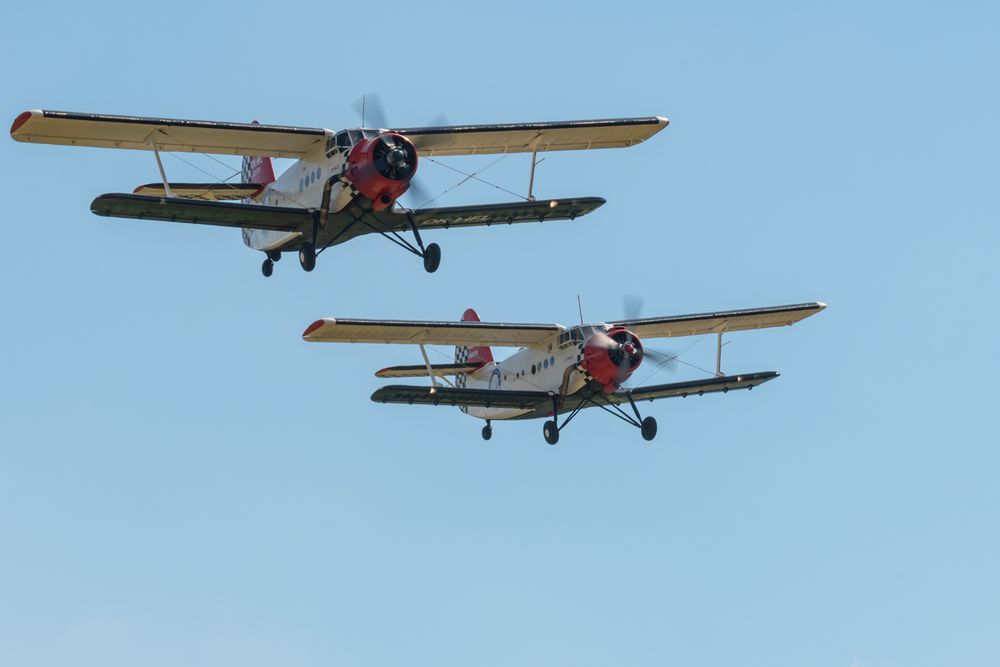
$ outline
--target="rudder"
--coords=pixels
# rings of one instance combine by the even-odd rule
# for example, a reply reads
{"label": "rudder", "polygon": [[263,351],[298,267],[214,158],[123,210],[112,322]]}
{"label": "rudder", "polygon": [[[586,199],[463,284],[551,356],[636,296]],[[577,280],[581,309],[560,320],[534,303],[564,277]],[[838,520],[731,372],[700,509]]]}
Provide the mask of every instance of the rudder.
{"label": "rudder", "polygon": [[[456,346],[455,351],[455,362],[465,364],[474,364],[483,365],[494,361],[490,346]],[[468,308],[464,313],[460,321],[465,322],[479,322],[480,318],[474,309]],[[464,386],[465,374],[458,376],[462,386]]]}
{"label": "rudder", "polygon": [[[266,186],[276,181],[273,169],[271,158],[264,156],[244,156],[243,159],[241,173],[241,183],[255,183],[262,186]],[[255,120],[251,123],[258,126],[260,123]]]}

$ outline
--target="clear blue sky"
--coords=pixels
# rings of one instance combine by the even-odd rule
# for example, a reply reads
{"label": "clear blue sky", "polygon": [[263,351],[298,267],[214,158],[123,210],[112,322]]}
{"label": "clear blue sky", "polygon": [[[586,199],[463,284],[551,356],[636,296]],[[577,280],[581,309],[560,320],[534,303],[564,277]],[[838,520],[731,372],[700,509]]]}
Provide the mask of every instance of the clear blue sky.
{"label": "clear blue sky", "polygon": [[[151,154],[0,143],[4,212],[0,344],[0,664],[9,665],[766,665],[994,665],[1000,662],[1000,498],[996,425],[998,235],[998,17],[995,3],[581,3],[555,10],[540,3],[344,5],[306,1],[288,4],[12,3],[0,25],[5,118],[36,108],[340,127],[356,125],[353,100],[377,89],[394,125],[420,125],[443,112],[451,122],[494,122],[662,114],[673,124],[654,139],[631,150],[551,155],[538,169],[540,196],[604,195],[608,205],[578,223],[437,233],[445,254],[437,275],[375,237],[336,248],[308,276],[288,257],[267,281],[236,231],[97,218],[87,210],[93,196],[157,180]],[[661,434],[652,445],[604,413],[583,413],[550,448],[537,421],[497,424],[492,442],[481,442],[478,422],[449,409],[376,405],[368,400],[382,365],[420,362],[408,347],[308,345],[298,335],[320,316],[455,318],[472,305],[487,319],[573,322],[580,293],[588,320],[619,318],[622,293],[642,294],[648,315],[822,300],[831,308],[794,328],[734,335],[723,365],[729,371],[779,370],[783,377],[754,392],[653,403]],[[511,189],[526,190],[527,156],[509,156],[483,175]],[[443,204],[503,200],[498,190],[470,183],[448,195]],[[427,162],[421,171],[432,191],[451,186],[454,174]],[[169,156],[167,170],[175,180],[204,180],[204,174]],[[691,364],[712,365],[710,339],[684,354]],[[204,157],[183,156],[216,175],[227,171]],[[686,366],[651,383],[699,376]],[[481,168],[489,158],[450,164]]]}

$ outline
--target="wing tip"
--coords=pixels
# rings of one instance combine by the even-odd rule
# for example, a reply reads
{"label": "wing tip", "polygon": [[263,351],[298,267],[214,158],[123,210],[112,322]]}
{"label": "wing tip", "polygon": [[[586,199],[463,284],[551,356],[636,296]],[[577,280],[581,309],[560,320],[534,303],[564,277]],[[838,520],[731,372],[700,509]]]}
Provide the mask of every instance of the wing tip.
{"label": "wing tip", "polygon": [[326,319],[320,319],[315,321],[306,328],[302,335],[302,338],[307,341],[314,341],[317,339],[312,335],[326,323]]}
{"label": "wing tip", "polygon": [[16,117],[13,122],[10,129],[10,135],[16,140],[21,140],[16,136],[16,132],[29,120],[37,113],[39,114],[42,112],[38,110],[29,110],[23,112]]}

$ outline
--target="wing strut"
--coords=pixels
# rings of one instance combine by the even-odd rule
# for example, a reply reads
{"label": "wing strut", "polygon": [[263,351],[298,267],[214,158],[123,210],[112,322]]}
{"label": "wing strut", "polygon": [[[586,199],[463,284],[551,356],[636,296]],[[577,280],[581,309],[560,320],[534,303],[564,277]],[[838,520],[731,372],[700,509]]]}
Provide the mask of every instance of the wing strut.
{"label": "wing strut", "polygon": [[169,198],[173,197],[168,180],[166,176],[157,145],[154,140],[150,140],[149,144],[153,151],[160,175],[163,183],[166,196]]}
{"label": "wing strut", "polygon": [[432,384],[431,393],[436,393],[437,388],[438,386],[437,381],[424,346],[422,343],[418,345],[425,363],[426,368]]}
{"label": "wing strut", "polygon": [[722,348],[731,341],[723,342],[722,338],[724,333],[720,331],[717,335],[716,368],[715,373],[716,377],[723,377],[724,375],[721,369]]}

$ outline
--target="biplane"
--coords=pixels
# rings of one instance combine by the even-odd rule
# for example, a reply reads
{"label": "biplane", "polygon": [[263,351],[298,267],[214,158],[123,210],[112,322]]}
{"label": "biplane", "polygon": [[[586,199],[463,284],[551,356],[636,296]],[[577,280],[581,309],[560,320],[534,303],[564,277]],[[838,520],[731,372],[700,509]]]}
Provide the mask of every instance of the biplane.
{"label": "biplane", "polygon": [[[262,274],[269,277],[283,252],[297,252],[302,269],[311,272],[321,251],[364,234],[377,233],[422,259],[426,272],[436,271],[442,253],[437,243],[424,244],[421,233],[431,230],[573,219],[588,214],[606,202],[600,197],[536,199],[533,190],[538,152],[627,147],[642,142],[668,125],[668,119],[659,116],[575,121],[417,127],[390,129],[365,127],[336,131],[321,128],[108,115],[31,109],[18,115],[9,130],[13,139],[23,142],[152,151],[161,181],[138,186],[132,193],[103,194],[92,201],[91,209],[96,215],[241,228],[244,245],[264,253]],[[399,205],[399,199],[410,187],[421,157],[531,153],[528,195],[520,202],[412,209]],[[180,183],[167,180],[160,152],[188,152],[244,156],[240,183]],[[276,178],[271,158],[294,158],[297,162]]]}
{"label": "biplane", "polygon": [[[599,407],[638,429],[647,442],[657,435],[657,422],[653,416],[641,417],[639,402],[671,397],[688,397],[754,387],[778,377],[777,371],[724,374],[721,367],[723,333],[791,325],[826,308],[820,301],[790,305],[675,316],[632,319],[567,327],[557,324],[523,324],[480,321],[474,309],[466,310],[460,322],[375,320],[331,318],[317,320],[304,331],[303,338],[311,342],[418,344],[424,364],[387,367],[375,373],[378,378],[430,377],[430,386],[388,385],[375,390],[370,399],[382,403],[456,406],[465,414],[485,420],[481,436],[488,441],[492,436],[492,420],[545,418],[543,437],[551,446],[557,443],[561,432],[583,408]],[[625,384],[647,355],[662,364],[672,361],[671,356],[645,348],[642,340],[714,334],[717,338],[715,375],[709,378],[631,388]],[[431,364],[425,345],[455,345],[454,363]],[[520,347],[513,355],[496,362],[490,346]]]}

